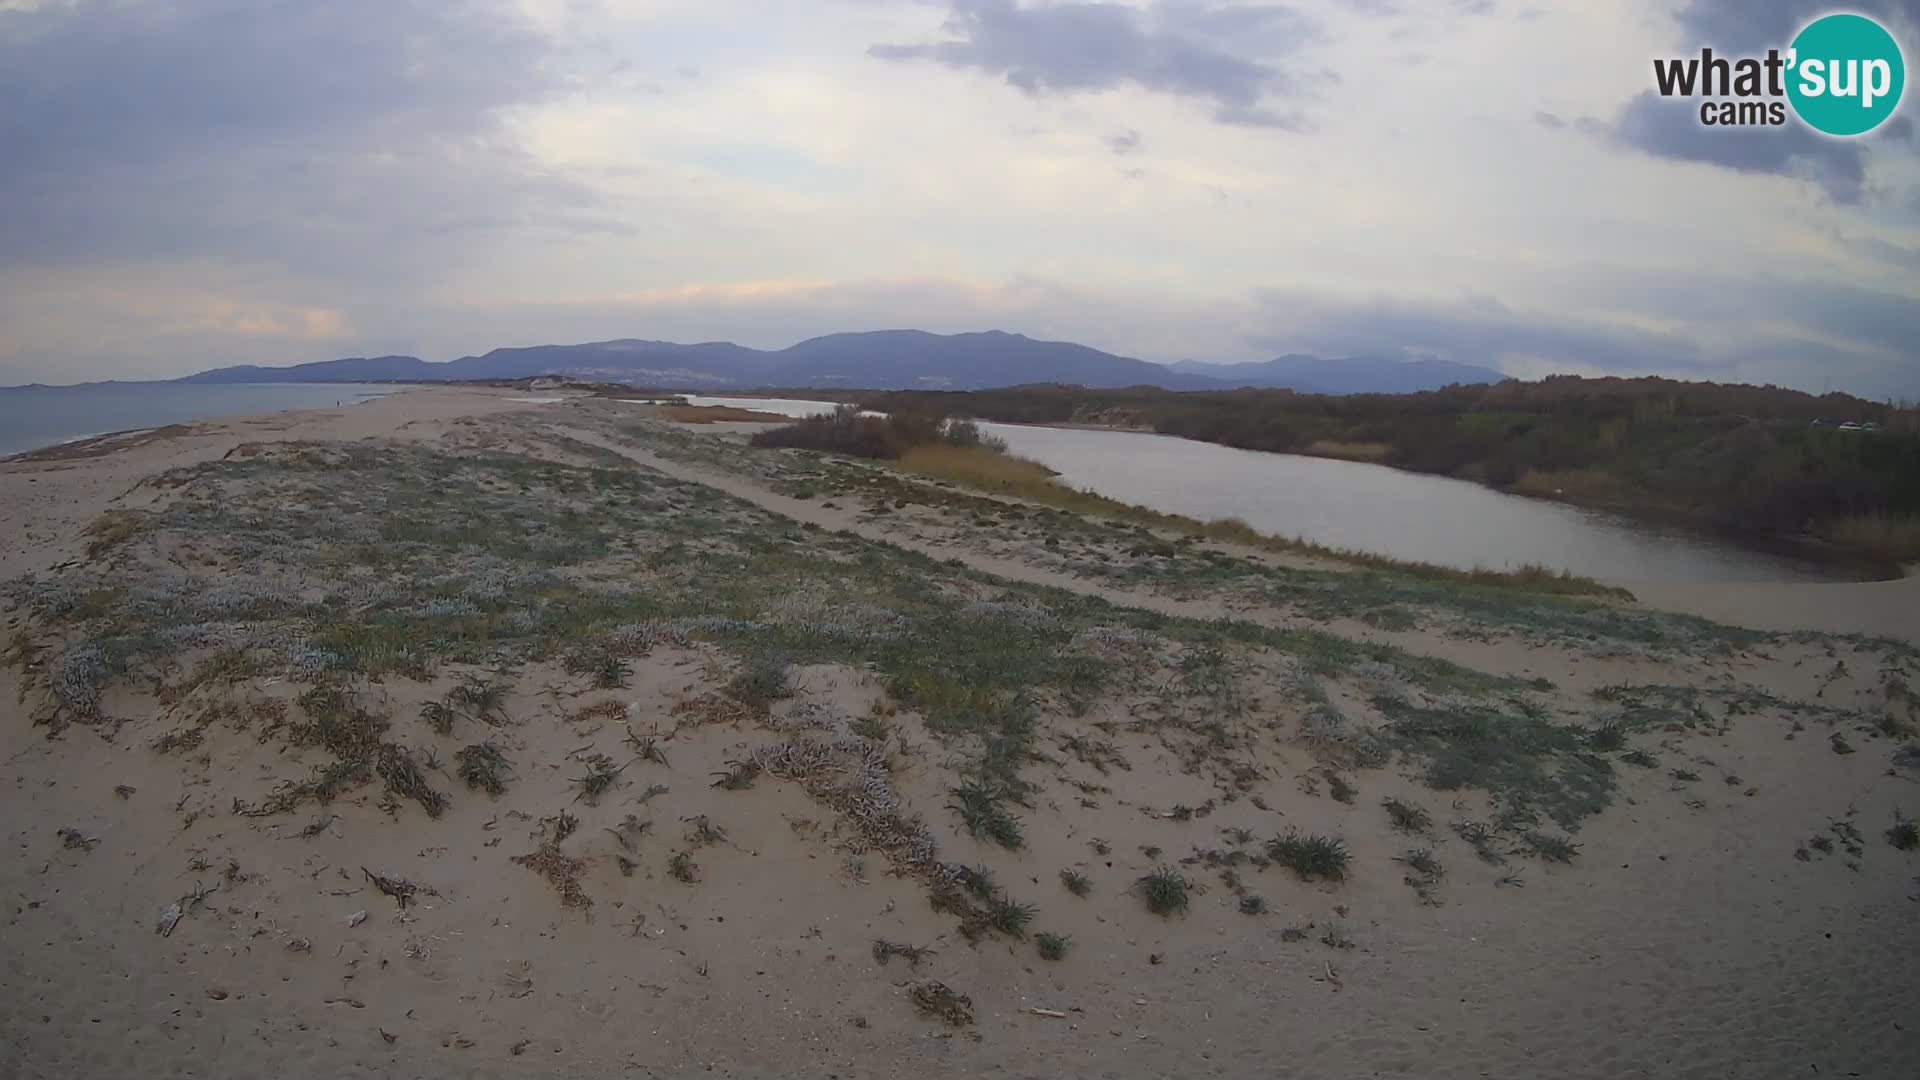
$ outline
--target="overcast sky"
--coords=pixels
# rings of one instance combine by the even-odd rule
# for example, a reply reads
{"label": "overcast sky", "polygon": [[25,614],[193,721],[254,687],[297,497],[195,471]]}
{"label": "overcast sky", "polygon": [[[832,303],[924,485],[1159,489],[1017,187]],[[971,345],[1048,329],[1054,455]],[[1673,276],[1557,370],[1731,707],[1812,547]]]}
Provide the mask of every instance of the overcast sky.
{"label": "overcast sky", "polygon": [[[1913,90],[1893,121],[1861,140],[1829,140],[1796,126],[1741,134],[1701,130],[1693,108],[1651,98],[1653,57],[1784,46],[1821,0],[1301,0],[1291,3],[1148,0],[0,0],[0,383],[172,376],[212,366],[404,352],[438,361],[499,346],[634,337],[778,347],[818,333],[909,326],[944,332],[996,328],[1077,341],[1144,359],[1256,360],[1284,353],[1441,355],[1517,373],[1659,373],[1920,398],[1920,151]],[[1882,17],[1915,60],[1920,0],[1869,0],[1841,6]]]}

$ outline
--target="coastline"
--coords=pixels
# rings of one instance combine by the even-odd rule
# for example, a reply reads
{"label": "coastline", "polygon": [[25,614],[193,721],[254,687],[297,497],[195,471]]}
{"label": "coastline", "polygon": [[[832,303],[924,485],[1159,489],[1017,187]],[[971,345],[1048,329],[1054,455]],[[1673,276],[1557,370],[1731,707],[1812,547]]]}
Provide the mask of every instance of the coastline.
{"label": "coastline", "polygon": [[258,384],[196,384],[176,382],[98,382],[65,386],[37,385],[0,390],[0,457],[10,457],[70,444],[132,437],[150,429],[189,424],[215,418],[328,407],[395,392],[397,387],[359,383],[339,384],[268,383]]}

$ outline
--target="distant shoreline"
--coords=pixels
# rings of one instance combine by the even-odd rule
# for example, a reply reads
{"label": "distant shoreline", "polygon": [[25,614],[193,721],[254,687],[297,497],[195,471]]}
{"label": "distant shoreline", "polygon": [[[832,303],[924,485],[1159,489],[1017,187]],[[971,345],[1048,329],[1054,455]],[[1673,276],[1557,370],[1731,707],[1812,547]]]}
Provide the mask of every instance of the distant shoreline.
{"label": "distant shoreline", "polygon": [[350,406],[403,391],[398,387],[363,384],[236,384],[208,387],[189,384],[102,382],[63,387],[43,386],[0,389],[0,459],[128,438],[147,431],[200,423],[225,417]]}

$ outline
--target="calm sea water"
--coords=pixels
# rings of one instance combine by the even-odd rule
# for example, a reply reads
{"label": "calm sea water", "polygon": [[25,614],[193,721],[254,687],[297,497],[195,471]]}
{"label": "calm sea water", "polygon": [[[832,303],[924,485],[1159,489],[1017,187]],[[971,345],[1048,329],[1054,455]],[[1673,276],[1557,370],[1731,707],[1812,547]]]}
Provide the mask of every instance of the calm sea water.
{"label": "calm sea water", "polygon": [[[1464,568],[1508,568],[1531,563],[1616,582],[1775,582],[1831,580],[1849,576],[1843,568],[1740,547],[1693,531],[1656,526],[1610,514],[1502,493],[1476,484],[1363,463],[1243,450],[1153,434],[983,424],[1018,454],[1048,465],[1069,485],[1134,504],[1205,520],[1237,516],[1263,532],[1399,558]],[[798,417],[833,410],[832,402],[690,397],[693,404],[726,404]]]}
{"label": "calm sea water", "polygon": [[101,434],[218,417],[350,404],[394,392],[397,387],[360,384],[251,384],[105,383],[74,386],[0,389],[0,456]]}

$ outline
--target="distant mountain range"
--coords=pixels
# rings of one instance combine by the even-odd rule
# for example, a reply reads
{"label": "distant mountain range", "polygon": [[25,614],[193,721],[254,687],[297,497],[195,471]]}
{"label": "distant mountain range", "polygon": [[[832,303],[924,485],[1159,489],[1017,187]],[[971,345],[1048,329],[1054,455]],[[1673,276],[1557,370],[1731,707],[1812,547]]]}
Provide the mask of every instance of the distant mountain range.
{"label": "distant mountain range", "polygon": [[1173,390],[1221,389],[1245,386],[1287,388],[1316,393],[1413,392],[1458,383],[1498,382],[1504,376],[1490,368],[1433,360],[1403,362],[1378,358],[1327,359],[1293,355],[1262,363],[1225,365],[1186,361],[1165,365],[1119,356],[1074,343],[1044,341],[998,331],[941,336],[911,329],[827,335],[771,352],[724,342],[690,344],[630,339],[581,344],[506,348],[442,363],[405,356],[352,358],[279,367],[246,365],[207,370],[176,381],[194,383],[425,381],[559,376],[681,390],[740,390],[756,388],[981,389],[1029,383],[1064,383],[1099,388],[1151,385]]}

